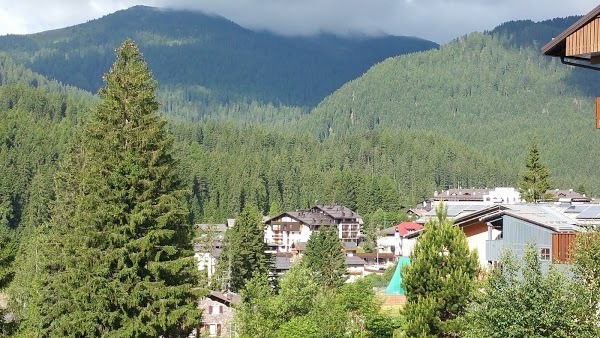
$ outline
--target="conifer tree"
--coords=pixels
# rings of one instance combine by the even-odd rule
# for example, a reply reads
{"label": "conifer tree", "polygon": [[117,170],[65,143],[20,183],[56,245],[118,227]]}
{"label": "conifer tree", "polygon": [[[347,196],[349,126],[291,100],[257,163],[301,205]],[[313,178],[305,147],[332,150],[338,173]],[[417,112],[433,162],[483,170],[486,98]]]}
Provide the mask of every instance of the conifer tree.
{"label": "conifer tree", "polygon": [[222,251],[219,260],[216,275],[217,280],[216,287],[224,289],[230,289],[237,292],[243,289],[248,281],[255,277],[262,277],[266,278],[270,268],[270,259],[269,254],[265,253],[266,247],[264,243],[264,229],[262,224],[261,215],[257,207],[253,205],[247,204],[236,219],[234,227],[228,229],[225,235]]}
{"label": "conifer tree", "polygon": [[321,226],[318,232],[313,232],[307,244],[302,260],[309,268],[315,276],[317,283],[322,286],[329,288],[336,287],[343,285],[345,281],[346,268],[343,254],[341,244],[338,238],[337,228],[334,226]]}
{"label": "conifer tree", "polygon": [[453,336],[456,329],[454,325],[456,319],[464,313],[474,294],[476,280],[479,270],[477,253],[470,250],[464,233],[449,220],[447,220],[445,207],[440,205],[437,210],[437,218],[427,222],[410,256],[411,264],[402,268],[402,286],[406,291],[407,303],[403,311],[406,318],[405,330],[408,337],[440,337]]}
{"label": "conifer tree", "polygon": [[[6,287],[11,280],[14,274],[14,270],[12,265],[16,252],[16,241],[14,235],[15,231],[8,228],[7,224],[0,218],[0,293],[3,293]],[[4,313],[3,309],[0,307],[0,337],[8,334],[9,324],[5,322]]]}
{"label": "conifer tree", "polygon": [[70,162],[57,176],[56,201],[53,206],[49,234],[40,247],[45,262],[40,268],[48,275],[40,280],[39,287],[44,289],[43,295],[29,300],[23,322],[38,322],[39,329],[29,335],[74,337],[121,336],[151,337],[187,335],[200,318],[196,307],[198,274],[195,267],[192,249],[193,228],[187,224],[187,210],[182,207],[181,198],[184,193],[174,173],[176,163],[171,155],[172,139],[165,126],[166,122],[156,113],[159,105],[154,96],[156,83],[136,45],[127,39],[116,51],[116,61],[104,77],[105,85],[99,92],[101,101],[84,122]]}
{"label": "conifer tree", "polygon": [[525,161],[526,168],[522,175],[518,185],[521,198],[528,202],[536,202],[548,198],[546,191],[550,188],[549,177],[549,170],[541,160],[539,151],[537,147],[537,143],[533,141],[529,148],[529,152]]}

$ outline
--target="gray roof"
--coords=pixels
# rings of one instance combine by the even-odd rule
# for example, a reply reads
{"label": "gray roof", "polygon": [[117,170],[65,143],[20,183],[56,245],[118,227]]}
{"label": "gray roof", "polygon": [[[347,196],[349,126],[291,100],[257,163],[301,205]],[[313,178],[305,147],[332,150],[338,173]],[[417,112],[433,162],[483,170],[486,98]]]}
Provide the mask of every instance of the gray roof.
{"label": "gray roof", "polygon": [[205,230],[203,231],[209,230],[213,230],[217,232],[225,232],[227,229],[228,228],[226,224],[195,224],[195,227],[201,230]]}
{"label": "gray roof", "polygon": [[292,244],[293,248],[297,250],[301,251],[306,249],[307,242],[296,242]]}
{"label": "gray roof", "polygon": [[292,262],[292,257],[288,256],[283,256],[277,255],[275,258],[275,269],[278,270],[289,270],[291,266]]}
{"label": "gray roof", "polygon": [[566,190],[566,189],[556,189],[552,190],[547,190],[546,193],[552,196],[553,199],[560,200],[585,200],[590,201],[591,199],[579,193],[574,191],[571,189]]}
{"label": "gray roof", "polygon": [[356,250],[358,246],[357,247],[357,243],[353,242],[342,242],[341,244],[344,249],[349,250]]}
{"label": "gray roof", "polygon": [[506,209],[498,211],[481,218],[485,221],[504,216],[510,216],[536,224],[557,232],[566,232],[581,231],[581,228],[577,225],[576,221],[551,207],[551,205],[529,204],[517,204],[513,205],[508,205]]}
{"label": "gray roof", "polygon": [[345,265],[365,265],[366,263],[363,259],[357,256],[345,256]]}
{"label": "gray roof", "polygon": [[317,205],[309,210],[300,210],[284,212],[265,221],[265,223],[269,224],[275,219],[279,219],[286,215],[302,223],[310,226],[331,225],[337,224],[343,220],[354,219],[356,223],[361,223],[361,216],[344,206],[338,205]]}
{"label": "gray roof", "polygon": [[[459,203],[455,201],[455,203],[450,202],[444,203],[447,208],[446,214],[448,218],[454,218],[460,216],[464,216],[489,207],[487,205],[479,204],[469,204]],[[437,209],[432,209],[426,213],[423,218],[426,220],[432,217],[437,218]]]}
{"label": "gray roof", "polygon": [[394,235],[396,233],[397,227],[398,226],[394,226],[386,228],[380,230],[379,234],[384,235]]}
{"label": "gray roof", "polygon": [[350,219],[354,218],[357,219],[362,217],[350,209],[344,206],[340,205],[315,205],[311,210],[317,211],[321,211],[326,214],[335,219]]}
{"label": "gray roof", "polygon": [[241,296],[235,293],[231,292],[225,292],[225,293],[218,291],[211,291],[209,295],[207,296],[210,298],[226,304],[228,305],[233,304],[237,304],[241,302]]}
{"label": "gray roof", "polygon": [[474,189],[449,189],[438,194],[433,197],[434,200],[455,201],[483,201],[483,195],[490,193],[490,189]]}
{"label": "gray roof", "polygon": [[327,215],[322,214],[317,212],[305,211],[294,211],[292,212],[287,212],[286,214],[295,219],[296,219],[304,224],[315,226],[326,225],[335,225],[334,219],[333,219]]}

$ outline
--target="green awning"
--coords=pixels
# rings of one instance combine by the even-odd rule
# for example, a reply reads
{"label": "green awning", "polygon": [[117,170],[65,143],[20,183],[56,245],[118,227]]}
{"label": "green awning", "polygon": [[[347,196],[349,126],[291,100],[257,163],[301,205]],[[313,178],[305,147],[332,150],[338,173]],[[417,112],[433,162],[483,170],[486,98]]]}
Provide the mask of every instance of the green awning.
{"label": "green awning", "polygon": [[405,293],[401,286],[402,279],[401,278],[401,270],[404,265],[408,265],[410,263],[410,259],[407,257],[400,257],[396,266],[394,273],[390,282],[386,289],[385,294],[392,295],[401,295]]}

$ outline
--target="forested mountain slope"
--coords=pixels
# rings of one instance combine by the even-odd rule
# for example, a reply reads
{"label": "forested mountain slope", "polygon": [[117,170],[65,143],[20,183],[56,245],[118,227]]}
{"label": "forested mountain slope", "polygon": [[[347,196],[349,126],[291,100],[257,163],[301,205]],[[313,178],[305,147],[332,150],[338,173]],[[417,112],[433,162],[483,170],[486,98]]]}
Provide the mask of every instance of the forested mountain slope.
{"label": "forested mountain slope", "polygon": [[[522,22],[510,24],[517,30],[511,32],[506,25],[491,33],[474,33],[458,38],[438,49],[389,59],[375,66],[359,78],[348,83],[323,101],[304,121],[305,130],[317,130],[321,138],[336,135],[350,134],[360,130],[428,131],[441,136],[448,136],[469,144],[485,152],[500,158],[518,171],[522,169],[527,145],[537,136],[543,160],[548,163],[557,187],[576,187],[582,184],[598,194],[600,190],[600,179],[596,174],[600,148],[600,139],[594,129],[593,98],[589,95],[596,91],[600,73],[568,67],[557,61],[541,56],[538,48],[540,41],[534,33],[518,39],[520,31],[536,32],[535,26],[543,23]],[[571,19],[562,20],[563,30]],[[552,29],[560,31],[559,24]]]}
{"label": "forested mountain slope", "polygon": [[73,128],[78,118],[82,116],[89,104],[96,100],[91,94],[72,87],[66,87],[55,81],[49,81],[42,76],[14,63],[4,55],[0,54],[0,130],[0,226],[7,225],[14,228],[25,223],[39,224],[47,213],[48,203],[52,198],[53,182],[53,174],[59,162],[70,150],[72,140]]}
{"label": "forested mountain slope", "polygon": [[[273,204],[286,209],[306,208],[318,201],[325,203],[343,203],[367,216],[379,208],[398,210],[401,204],[408,205],[431,194],[437,187],[445,185],[501,185],[515,180],[515,173],[496,159],[450,138],[426,132],[414,132],[363,131],[320,140],[316,135],[293,129],[279,130],[264,126],[240,126],[234,123],[208,121],[199,123],[185,122],[172,122],[170,128],[175,136],[175,155],[179,161],[180,176],[189,188],[188,207],[192,212],[190,222],[221,222],[236,215],[247,201],[253,203],[266,213]],[[51,81],[16,64],[4,56],[0,56],[0,117],[3,121],[0,125],[0,224],[20,229],[27,224],[37,226],[43,223],[53,196],[53,174],[70,152],[77,122],[85,116],[97,99],[89,93]]]}
{"label": "forested mountain slope", "polygon": [[[392,56],[435,48],[437,44],[420,38],[391,36],[369,37],[339,37],[328,35],[304,38],[284,37],[265,32],[256,32],[243,28],[224,18],[195,12],[178,10],[162,10],[150,7],[136,6],[76,26],[24,36],[9,35],[0,37],[0,49],[7,53],[16,61],[48,77],[93,92],[101,86],[101,74],[110,66],[114,48],[126,38],[132,38],[140,47],[161,88],[163,102],[169,99],[166,109],[185,108],[187,102],[204,107],[242,101],[253,101],[296,106],[313,106],[344,83],[362,74],[373,64]],[[198,116],[186,116],[191,119]]]}

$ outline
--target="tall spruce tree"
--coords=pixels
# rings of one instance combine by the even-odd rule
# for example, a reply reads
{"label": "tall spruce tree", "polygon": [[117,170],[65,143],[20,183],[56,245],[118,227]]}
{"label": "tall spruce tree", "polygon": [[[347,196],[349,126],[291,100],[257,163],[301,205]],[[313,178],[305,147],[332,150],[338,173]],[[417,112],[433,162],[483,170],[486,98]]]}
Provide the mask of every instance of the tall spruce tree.
{"label": "tall spruce tree", "polygon": [[550,188],[549,177],[549,170],[541,160],[539,151],[537,146],[537,142],[534,140],[531,144],[525,162],[526,168],[521,175],[521,179],[518,183],[519,191],[521,195],[521,198],[528,202],[537,202],[541,200],[546,199],[549,197],[546,192]]}
{"label": "tall spruce tree", "polygon": [[336,287],[343,285],[346,279],[345,277],[346,269],[341,244],[338,238],[337,228],[333,226],[321,226],[319,232],[313,232],[307,244],[302,260],[314,274],[319,285],[329,288]]}
{"label": "tall spruce tree", "polygon": [[216,288],[229,289],[237,292],[243,290],[247,282],[255,277],[264,277],[266,280],[271,265],[269,255],[265,252],[266,246],[264,243],[264,230],[261,218],[261,214],[256,206],[247,203],[237,218],[233,227],[228,229],[225,235],[224,240],[223,247],[218,264],[216,275],[216,283],[213,283]]}
{"label": "tall spruce tree", "polygon": [[405,331],[408,337],[454,337],[456,332],[455,320],[465,312],[469,303],[473,299],[477,276],[479,272],[477,253],[470,250],[465,235],[459,227],[453,225],[452,221],[446,219],[446,210],[444,206],[440,205],[437,210],[437,218],[427,222],[411,254],[411,264],[402,268],[402,286],[406,291],[407,303],[403,311],[406,319]]}
{"label": "tall spruce tree", "polygon": [[166,123],[157,113],[159,104],[153,95],[157,85],[134,41],[126,40],[116,51],[116,61],[104,78],[106,84],[98,93],[102,100],[85,121],[69,165],[57,176],[56,201],[52,210],[49,235],[39,247],[47,262],[42,266],[47,276],[39,279],[44,295],[32,298],[26,305],[36,311],[24,311],[24,322],[37,322],[39,327],[29,335],[77,337],[118,336],[150,337],[187,335],[200,318],[196,308],[198,275],[195,267],[192,248],[193,228],[186,224],[187,210],[181,206],[181,198],[184,192],[174,174],[175,162],[171,154],[172,140],[166,129]]}

